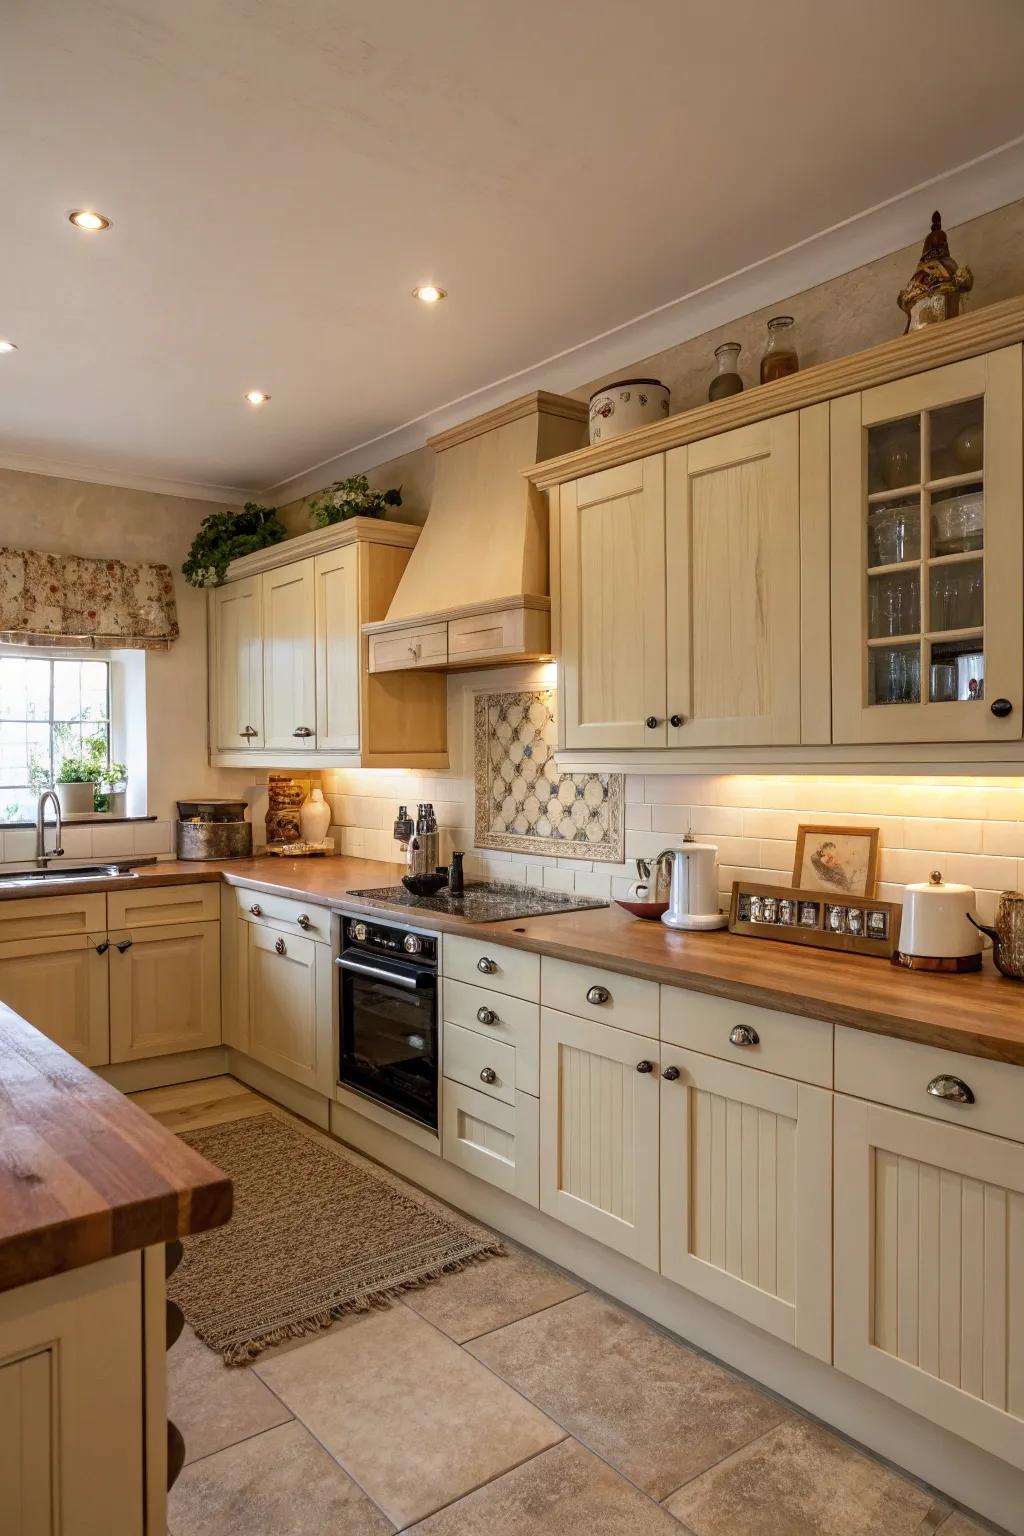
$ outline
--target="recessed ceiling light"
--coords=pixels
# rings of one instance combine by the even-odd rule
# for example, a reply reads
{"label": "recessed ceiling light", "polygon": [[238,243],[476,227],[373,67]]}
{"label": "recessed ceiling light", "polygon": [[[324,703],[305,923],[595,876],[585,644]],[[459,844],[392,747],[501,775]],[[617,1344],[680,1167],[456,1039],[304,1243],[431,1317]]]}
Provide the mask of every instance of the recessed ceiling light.
{"label": "recessed ceiling light", "polygon": [[433,284],[426,284],[417,287],[412,291],[414,297],[427,304],[434,304],[447,297],[447,291]]}
{"label": "recessed ceiling light", "polygon": [[246,393],[245,398],[248,403],[253,406],[259,406],[269,401],[271,396],[263,391],[254,389]]}
{"label": "recessed ceiling light", "polygon": [[100,232],[109,228],[112,220],[92,210],[71,210],[67,216],[70,222],[79,229],[89,232]]}
{"label": "recessed ceiling light", "polygon": [[5,339],[0,339],[0,353],[8,353],[17,350],[17,344]]}

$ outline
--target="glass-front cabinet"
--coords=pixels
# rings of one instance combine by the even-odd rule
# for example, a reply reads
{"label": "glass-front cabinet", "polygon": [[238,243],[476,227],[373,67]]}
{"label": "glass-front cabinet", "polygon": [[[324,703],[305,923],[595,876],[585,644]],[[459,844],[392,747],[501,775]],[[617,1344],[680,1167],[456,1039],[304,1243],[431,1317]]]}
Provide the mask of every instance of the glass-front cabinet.
{"label": "glass-front cabinet", "polygon": [[1022,355],[1017,345],[835,400],[831,408],[833,739],[835,743],[965,742],[1020,739],[1024,722],[1022,588],[1024,577],[1024,510],[1022,506]]}

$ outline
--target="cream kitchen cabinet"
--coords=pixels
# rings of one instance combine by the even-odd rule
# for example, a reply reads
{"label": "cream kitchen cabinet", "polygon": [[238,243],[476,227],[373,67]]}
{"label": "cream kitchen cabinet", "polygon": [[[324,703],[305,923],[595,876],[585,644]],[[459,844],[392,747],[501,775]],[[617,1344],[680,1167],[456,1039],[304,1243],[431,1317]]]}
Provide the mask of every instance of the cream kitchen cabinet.
{"label": "cream kitchen cabinet", "polygon": [[1022,347],[1015,345],[845,396],[831,405],[833,738],[836,743],[900,743],[1020,741],[1023,715],[1021,612],[1024,575],[1024,520],[1022,516]]}
{"label": "cream kitchen cabinet", "polygon": [[263,620],[263,688],[266,751],[311,752],[317,745],[315,678],[314,560],[308,557],[276,568],[261,575],[261,605]]}
{"label": "cream kitchen cabinet", "polygon": [[237,887],[224,907],[225,975],[230,992],[224,997],[226,1042],[292,1080],[327,1096],[333,1094],[338,1079],[334,1022],[334,980],[329,921],[326,914],[312,915],[299,903]]}
{"label": "cream kitchen cabinet", "polygon": [[216,589],[210,597],[210,679],[216,684],[211,689],[211,746],[218,752],[262,749],[264,745],[263,656],[263,634],[260,577],[254,576]]}
{"label": "cream kitchen cabinet", "polygon": [[109,935],[110,1061],[123,1062],[212,1046],[221,1043],[220,978],[220,930],[218,921],[143,926],[132,930],[112,930]]}
{"label": "cream kitchen cabinet", "polygon": [[540,1169],[540,1210],[656,1271],[659,1261],[659,1087],[657,1042],[616,1027],[542,1007],[541,1018]]}
{"label": "cream kitchen cabinet", "polygon": [[108,1003],[108,967],[105,922],[101,920],[98,933],[17,940],[0,943],[0,1000],[87,1066],[106,1065],[111,1060]]}
{"label": "cream kitchen cabinet", "polygon": [[825,1361],[831,1360],[831,1302],[832,1094],[825,1089],[663,1044],[661,1090],[661,1274]]}

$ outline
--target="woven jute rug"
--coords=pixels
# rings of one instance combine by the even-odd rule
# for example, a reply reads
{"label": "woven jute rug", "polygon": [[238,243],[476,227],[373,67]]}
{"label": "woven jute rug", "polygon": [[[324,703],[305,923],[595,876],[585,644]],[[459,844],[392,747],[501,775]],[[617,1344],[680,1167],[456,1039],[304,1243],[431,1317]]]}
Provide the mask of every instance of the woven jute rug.
{"label": "woven jute rug", "polygon": [[384,1306],[405,1291],[505,1251],[493,1234],[461,1217],[350,1150],[313,1133],[305,1134],[270,1113],[184,1134],[182,1138],[234,1180],[234,1216],[226,1226],[185,1238],[183,1262],[168,1282],[168,1295],[178,1303],[197,1335],[228,1364],[245,1364],[273,1343],[318,1332],[346,1313]]}

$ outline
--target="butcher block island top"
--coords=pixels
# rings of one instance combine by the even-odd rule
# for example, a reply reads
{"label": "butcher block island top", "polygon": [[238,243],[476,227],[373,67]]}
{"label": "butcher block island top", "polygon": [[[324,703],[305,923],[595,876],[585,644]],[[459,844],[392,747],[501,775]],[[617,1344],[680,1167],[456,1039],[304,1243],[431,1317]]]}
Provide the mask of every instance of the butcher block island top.
{"label": "butcher block island top", "polygon": [[0,1004],[0,1292],[121,1254],[224,1224],[232,1214],[232,1182],[172,1133],[4,1005]]}

